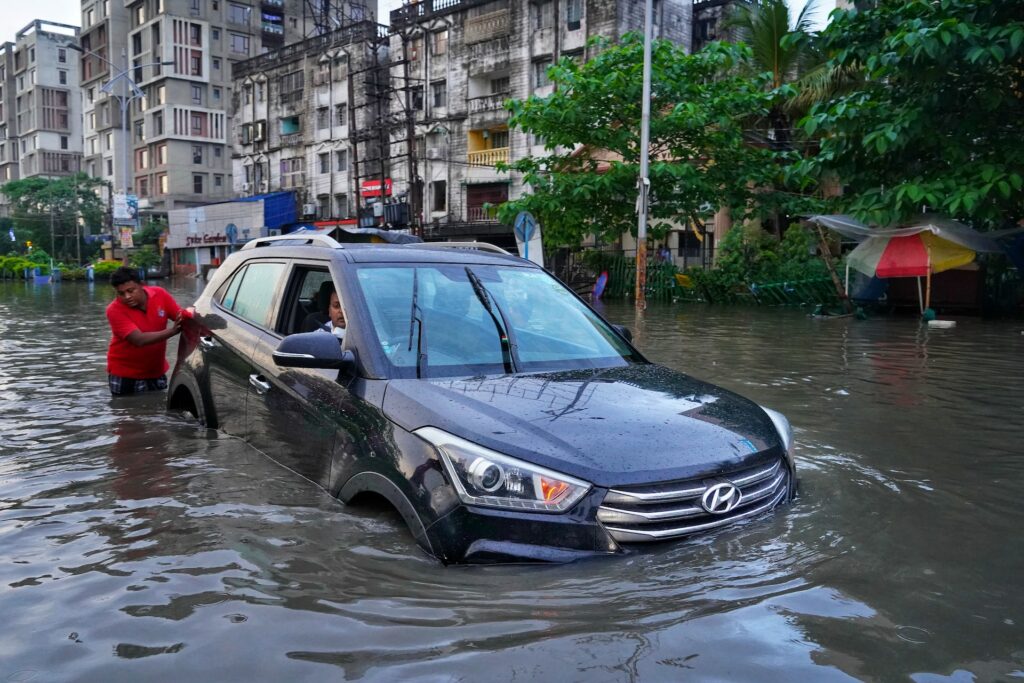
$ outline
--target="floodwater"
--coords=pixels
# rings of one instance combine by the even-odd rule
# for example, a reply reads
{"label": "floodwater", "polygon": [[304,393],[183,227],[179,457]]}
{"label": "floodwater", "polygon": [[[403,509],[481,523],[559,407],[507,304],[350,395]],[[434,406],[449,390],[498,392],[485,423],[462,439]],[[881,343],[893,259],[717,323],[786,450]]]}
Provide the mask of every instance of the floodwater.
{"label": "floodwater", "polygon": [[[728,681],[837,680],[987,681],[1024,678],[1024,381],[1022,323],[961,320],[955,329],[931,330],[910,319],[812,321],[798,311],[653,305],[639,322],[627,305],[607,305],[605,315],[635,328],[637,344],[651,359],[728,387],[786,413],[795,426],[801,496],[774,514],[709,536],[642,549],[632,555],[559,566],[444,567],[421,554],[395,514],[346,507],[243,444],[163,412],[163,396],[110,400],[104,374],[109,286],[68,283],[39,287],[20,283],[0,283],[0,681],[512,681]],[[168,285],[183,305],[197,297],[199,284],[187,279]]]}

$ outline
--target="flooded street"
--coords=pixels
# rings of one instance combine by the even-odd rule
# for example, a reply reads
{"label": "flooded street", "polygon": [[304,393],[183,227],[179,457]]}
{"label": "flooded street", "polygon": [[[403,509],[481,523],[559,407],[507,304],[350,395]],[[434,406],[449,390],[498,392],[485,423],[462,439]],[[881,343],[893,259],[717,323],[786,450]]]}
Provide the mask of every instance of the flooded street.
{"label": "flooded street", "polygon": [[[0,282],[0,590],[0,681],[399,681],[861,680],[986,681],[1024,678],[1024,504],[1024,324],[964,319],[953,329],[927,329],[913,319],[812,321],[799,311],[655,304],[639,321],[626,303],[603,306],[607,318],[633,328],[636,344],[650,359],[734,390],[786,414],[795,427],[800,494],[793,504],[747,524],[691,540],[641,548],[629,556],[557,566],[444,567],[421,552],[396,514],[345,506],[247,446],[164,411],[164,395],[111,400],[104,362],[109,331],[103,312],[113,293],[105,283],[43,286]],[[198,297],[200,283],[187,279],[165,284],[183,306]]]}

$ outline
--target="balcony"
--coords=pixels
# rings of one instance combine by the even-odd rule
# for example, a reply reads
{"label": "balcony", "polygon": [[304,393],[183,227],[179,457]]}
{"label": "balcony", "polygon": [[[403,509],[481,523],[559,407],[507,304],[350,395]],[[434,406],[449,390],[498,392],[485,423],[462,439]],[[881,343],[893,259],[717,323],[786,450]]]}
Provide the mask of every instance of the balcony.
{"label": "balcony", "polygon": [[263,34],[271,34],[281,36],[284,34],[284,29],[282,25],[267,22],[263,22],[261,26]]}
{"label": "balcony", "polygon": [[471,166],[475,166],[494,167],[500,162],[508,163],[509,154],[509,147],[503,147],[471,152],[467,153],[467,163]]}
{"label": "balcony", "polygon": [[469,114],[490,111],[503,110],[505,100],[509,98],[509,93],[497,93],[468,99],[468,104]]}
{"label": "balcony", "polygon": [[466,20],[464,27],[464,40],[467,45],[487,41],[502,36],[510,35],[510,12],[506,10],[500,10]]}

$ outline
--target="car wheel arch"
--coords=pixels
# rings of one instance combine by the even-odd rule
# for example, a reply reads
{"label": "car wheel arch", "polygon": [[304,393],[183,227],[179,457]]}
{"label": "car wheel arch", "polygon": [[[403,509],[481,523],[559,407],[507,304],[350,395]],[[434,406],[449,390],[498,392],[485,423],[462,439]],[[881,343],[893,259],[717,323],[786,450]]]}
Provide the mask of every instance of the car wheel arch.
{"label": "car wheel arch", "polygon": [[416,541],[432,556],[442,559],[433,548],[423,523],[411,502],[401,489],[392,481],[378,472],[367,471],[356,474],[348,480],[336,496],[343,502],[347,504],[353,501],[361,494],[369,493],[378,495],[391,504],[403,519]]}
{"label": "car wheel arch", "polygon": [[167,410],[184,410],[192,413],[201,425],[210,428],[216,428],[216,417],[210,414],[207,408],[207,404],[197,382],[187,374],[180,374],[172,379],[172,384],[168,391],[168,397]]}

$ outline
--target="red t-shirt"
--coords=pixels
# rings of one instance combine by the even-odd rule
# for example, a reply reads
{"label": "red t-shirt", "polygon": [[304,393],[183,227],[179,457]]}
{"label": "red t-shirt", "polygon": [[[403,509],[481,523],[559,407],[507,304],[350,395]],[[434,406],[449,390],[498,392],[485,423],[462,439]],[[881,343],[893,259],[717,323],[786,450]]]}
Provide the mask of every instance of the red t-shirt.
{"label": "red t-shirt", "polygon": [[[143,346],[135,346],[125,338],[134,331],[151,332],[165,330],[168,322],[172,322],[181,309],[172,296],[163,288],[155,286],[142,286],[148,297],[145,311],[130,307],[117,298],[107,306],[106,315],[112,331],[112,337],[108,348],[107,363],[107,373],[131,379],[150,379],[157,378],[166,373],[169,367],[166,358],[166,340]],[[187,309],[184,314],[189,315]]]}

